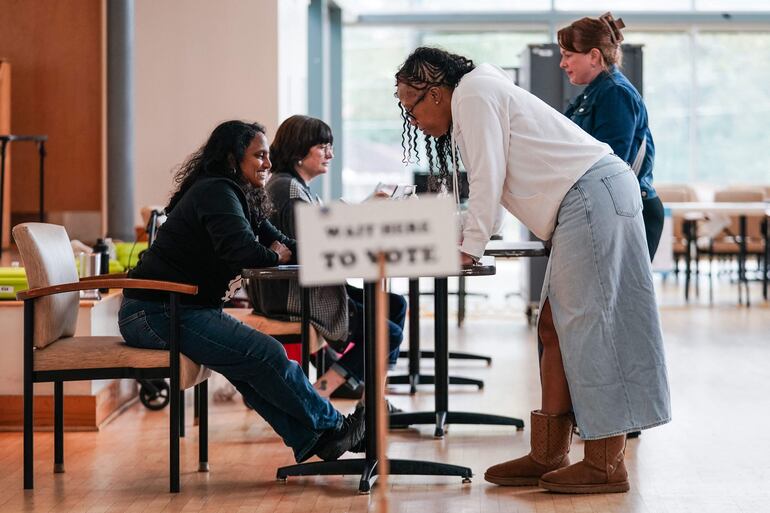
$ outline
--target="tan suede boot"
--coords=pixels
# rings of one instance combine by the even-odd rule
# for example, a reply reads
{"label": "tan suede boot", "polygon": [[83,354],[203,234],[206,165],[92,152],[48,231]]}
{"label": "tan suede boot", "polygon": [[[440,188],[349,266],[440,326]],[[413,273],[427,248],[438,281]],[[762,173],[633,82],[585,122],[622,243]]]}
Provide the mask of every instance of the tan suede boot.
{"label": "tan suede boot", "polygon": [[539,482],[540,487],[552,492],[581,494],[596,493],[615,493],[626,492],[630,489],[627,472],[624,462],[625,434],[602,439],[585,441],[585,455],[582,461],[568,467],[550,472],[542,476]]}
{"label": "tan suede boot", "polygon": [[568,456],[572,435],[573,418],[571,414],[557,415],[549,415],[534,410],[531,414],[531,452],[526,456],[490,467],[485,473],[485,480],[495,484],[507,486],[536,486],[541,476],[549,471],[565,467],[570,464]]}

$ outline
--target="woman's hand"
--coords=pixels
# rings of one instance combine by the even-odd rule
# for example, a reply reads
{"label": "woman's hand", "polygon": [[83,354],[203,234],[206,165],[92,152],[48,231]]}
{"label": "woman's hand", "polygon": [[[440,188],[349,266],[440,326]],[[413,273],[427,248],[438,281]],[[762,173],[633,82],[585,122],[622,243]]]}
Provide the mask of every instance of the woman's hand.
{"label": "woman's hand", "polygon": [[460,252],[460,256],[461,266],[471,266],[475,264],[476,260],[471,256],[466,253],[462,252]]}
{"label": "woman's hand", "polygon": [[291,260],[292,254],[291,250],[287,246],[282,243],[278,241],[275,241],[271,244],[270,249],[278,254],[278,264],[286,264]]}
{"label": "woman's hand", "polygon": [[390,199],[391,195],[384,191],[376,191],[373,195],[374,200],[375,199]]}

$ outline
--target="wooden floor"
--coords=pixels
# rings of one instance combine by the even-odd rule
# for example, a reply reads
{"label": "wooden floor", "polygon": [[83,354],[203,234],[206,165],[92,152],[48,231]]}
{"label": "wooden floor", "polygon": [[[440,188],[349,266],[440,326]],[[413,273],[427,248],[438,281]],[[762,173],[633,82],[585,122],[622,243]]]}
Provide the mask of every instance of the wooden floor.
{"label": "wooden floor", "polygon": [[[471,466],[475,475],[471,485],[454,478],[401,476],[390,479],[391,512],[666,512],[721,513],[770,511],[770,307],[761,301],[759,286],[752,284],[752,308],[738,307],[736,290],[726,279],[719,281],[715,306],[708,306],[704,299],[685,306],[678,285],[658,283],[671,384],[674,422],[644,433],[640,439],[629,441],[626,459],[633,488],[626,494],[587,496],[553,495],[534,488],[497,487],[482,480],[486,467],[528,451],[529,430],[518,432],[506,427],[451,426],[445,440],[434,440],[431,427],[390,433],[390,457],[429,459]],[[210,434],[211,473],[197,473],[197,434],[188,424],[188,436],[182,443],[182,493],[168,494],[167,412],[150,412],[137,404],[98,433],[66,433],[65,438],[65,474],[52,474],[52,434],[43,432],[36,435],[34,491],[22,491],[21,433],[0,433],[0,512],[137,512],[174,511],[298,513],[364,511],[374,508],[375,496],[357,495],[357,477],[291,478],[286,484],[274,481],[276,467],[291,463],[290,452],[263,421],[238,402],[212,404]],[[529,422],[528,411],[538,407],[539,397],[534,333],[525,322],[521,300],[505,299],[507,276],[515,276],[519,269],[501,264],[501,277],[468,282],[470,288],[490,291],[490,300],[471,299],[467,324],[461,329],[449,328],[453,349],[487,353],[495,357],[491,368],[477,363],[451,362],[450,373],[485,379],[484,391],[454,386],[450,397],[451,409],[517,415]],[[394,388],[391,401],[407,410],[428,409],[433,403],[432,387],[423,387],[414,398]],[[430,310],[425,308],[422,339],[431,341]],[[572,448],[575,460],[582,456],[583,444],[576,440]],[[353,401],[339,401],[338,408],[352,410]],[[426,371],[433,365],[424,360]]]}

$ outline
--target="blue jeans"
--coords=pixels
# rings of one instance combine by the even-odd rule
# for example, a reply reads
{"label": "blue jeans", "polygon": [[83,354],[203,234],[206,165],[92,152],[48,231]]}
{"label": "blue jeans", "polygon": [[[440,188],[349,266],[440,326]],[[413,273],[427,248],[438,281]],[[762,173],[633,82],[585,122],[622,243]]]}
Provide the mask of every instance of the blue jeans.
{"label": "blue jeans", "polygon": [[[180,352],[195,362],[222,374],[238,389],[249,406],[264,418],[293,451],[296,460],[301,461],[310,456],[309,452],[323,432],[341,426],[342,416],[327,400],[320,397],[308,381],[298,364],[288,359],[282,345],[274,339],[247,326],[219,309],[182,305],[180,309]],[[153,349],[169,349],[170,317],[168,303],[124,298],[119,313],[119,326],[121,334],[130,346]]]}
{"label": "blue jeans", "polygon": [[[363,290],[346,284],[346,289],[349,299],[349,333],[348,342],[354,342],[353,347],[345,353],[331,366],[342,375],[354,378],[358,383],[363,383],[364,371],[364,319]],[[407,302],[402,296],[388,292],[388,339],[389,343],[388,354],[388,360],[390,364],[395,364],[398,358],[400,345],[404,339],[403,332],[407,310]]]}

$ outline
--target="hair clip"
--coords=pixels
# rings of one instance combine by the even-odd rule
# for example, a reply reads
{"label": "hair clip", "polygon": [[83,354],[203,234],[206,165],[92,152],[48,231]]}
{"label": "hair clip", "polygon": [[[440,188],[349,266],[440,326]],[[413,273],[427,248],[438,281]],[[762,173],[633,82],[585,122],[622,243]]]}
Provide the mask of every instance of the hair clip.
{"label": "hair clip", "polygon": [[624,38],[621,32],[621,28],[625,28],[625,24],[621,18],[615,19],[614,18],[611,12],[607,12],[599,17],[599,20],[606,24],[610,30],[611,41],[615,44],[620,44],[624,39]]}

